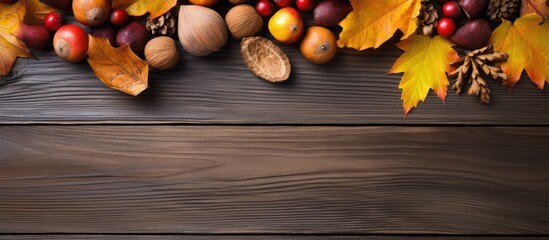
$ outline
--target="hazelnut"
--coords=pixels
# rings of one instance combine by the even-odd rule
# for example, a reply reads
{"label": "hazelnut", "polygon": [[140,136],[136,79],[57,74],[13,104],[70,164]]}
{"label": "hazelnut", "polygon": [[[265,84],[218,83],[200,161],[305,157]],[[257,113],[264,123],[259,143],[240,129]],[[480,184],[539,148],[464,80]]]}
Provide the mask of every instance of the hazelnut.
{"label": "hazelnut", "polygon": [[237,39],[242,39],[242,38],[256,35],[262,29],[263,25],[263,21],[260,15],[256,12],[255,8],[247,4],[242,4],[234,7],[230,9],[225,18],[226,23],[229,30],[233,36]]}
{"label": "hazelnut", "polygon": [[144,52],[147,63],[154,69],[159,70],[168,70],[174,67],[178,63],[179,59],[179,54],[175,42],[172,38],[164,36],[160,36],[162,37],[153,38],[146,44]]}

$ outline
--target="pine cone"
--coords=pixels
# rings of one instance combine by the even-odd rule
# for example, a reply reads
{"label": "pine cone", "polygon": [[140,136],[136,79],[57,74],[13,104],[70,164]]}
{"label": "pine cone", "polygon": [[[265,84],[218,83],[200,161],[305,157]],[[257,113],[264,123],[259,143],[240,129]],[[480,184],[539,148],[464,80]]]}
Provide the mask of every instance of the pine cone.
{"label": "pine cone", "polygon": [[146,22],[146,27],[148,31],[150,31],[153,36],[170,36],[174,34],[176,30],[176,23],[175,16],[170,12],[172,11],[167,12],[161,16],[154,19],[151,19]]}
{"label": "pine cone", "polygon": [[428,0],[422,0],[421,5],[420,13],[418,17],[418,28],[417,32],[420,34],[425,35],[431,35],[436,27],[438,22],[438,15],[437,11],[431,3],[430,4]]}
{"label": "pine cone", "polygon": [[509,19],[515,16],[519,12],[521,0],[490,0],[488,7],[486,11],[486,14],[491,20],[500,22],[502,18],[505,19]]}
{"label": "pine cone", "polygon": [[451,88],[458,94],[460,94],[467,79],[469,85],[468,94],[480,96],[480,102],[487,105],[490,101],[490,90],[486,82],[486,79],[490,79],[502,81],[503,85],[506,85],[507,75],[502,71],[500,67],[493,65],[497,62],[502,62],[507,60],[508,54],[504,52],[494,52],[491,44],[487,46],[473,51],[469,51],[455,48],[461,55],[465,55],[461,59],[451,64],[451,66],[458,68],[447,76],[455,78],[456,79]]}

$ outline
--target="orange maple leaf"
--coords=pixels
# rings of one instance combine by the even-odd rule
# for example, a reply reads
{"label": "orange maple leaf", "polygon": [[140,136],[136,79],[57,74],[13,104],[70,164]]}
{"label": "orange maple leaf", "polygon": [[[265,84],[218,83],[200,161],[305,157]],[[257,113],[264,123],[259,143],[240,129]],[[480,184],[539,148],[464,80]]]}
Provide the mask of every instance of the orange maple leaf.
{"label": "orange maple leaf", "polygon": [[445,72],[450,72],[454,69],[450,65],[450,63],[459,59],[456,51],[452,49],[452,43],[443,37],[437,36],[433,38],[426,36],[414,34],[410,37],[398,43],[397,46],[406,52],[400,56],[394,64],[389,73],[396,73],[405,72],[399,85],[399,89],[402,89],[401,99],[403,100],[404,115],[406,116],[410,110],[418,105],[420,101],[424,101],[427,96],[431,88],[443,102],[447,94],[447,90],[449,83]]}
{"label": "orange maple leaf", "polygon": [[543,18],[535,13],[533,13],[516,19],[514,23],[504,20],[500,25],[492,34],[490,42],[493,42],[494,50],[507,52],[509,56],[506,62],[501,64],[501,68],[508,75],[507,84],[509,90],[518,82],[524,68],[532,81],[542,90],[546,81],[549,81],[549,23],[539,24]]}
{"label": "orange maple leaf", "polygon": [[177,4],[177,0],[112,0],[113,8],[118,9],[125,9],[129,15],[136,16],[141,16],[149,12],[150,14],[149,19],[152,19],[161,16],[172,8]]}
{"label": "orange maple leaf", "polygon": [[343,29],[339,36],[338,47],[348,47],[356,49],[360,51],[372,47],[376,48],[393,36],[398,28],[404,33],[402,39],[405,39],[414,33],[417,28],[417,17],[419,14],[421,6],[421,0],[385,0],[381,1],[365,0],[351,0],[353,11],[339,24]]}

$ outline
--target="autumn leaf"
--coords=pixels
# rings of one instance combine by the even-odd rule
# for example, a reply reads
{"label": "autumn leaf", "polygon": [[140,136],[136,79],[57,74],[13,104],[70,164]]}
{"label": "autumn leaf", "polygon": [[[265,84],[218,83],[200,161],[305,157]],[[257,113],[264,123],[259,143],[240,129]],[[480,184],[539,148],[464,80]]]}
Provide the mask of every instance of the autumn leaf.
{"label": "autumn leaf", "polygon": [[529,14],[532,13],[537,13],[541,15],[546,19],[549,18],[549,7],[547,4],[549,1],[545,0],[522,0],[522,2],[520,12],[520,16],[524,16]]}
{"label": "autumn leaf", "polygon": [[177,0],[113,0],[113,8],[118,9],[124,8],[129,15],[136,16],[141,16],[149,12],[150,14],[149,18],[152,19],[160,16],[168,11],[172,8],[177,4]]}
{"label": "autumn leaf", "polygon": [[23,1],[19,1],[13,4],[0,4],[0,76],[6,76],[12,69],[17,57],[30,57],[30,50],[26,47],[24,43],[12,34],[14,32],[18,29],[23,19],[26,12],[26,9]]}
{"label": "autumn leaf", "polygon": [[372,47],[376,48],[393,36],[398,28],[404,33],[402,39],[405,39],[415,32],[417,28],[417,17],[419,13],[421,5],[421,0],[385,0],[381,1],[365,0],[351,0],[353,11],[339,24],[343,29],[339,36],[338,47],[348,47],[356,49],[360,51]]}
{"label": "autumn leaf", "polygon": [[136,96],[148,87],[148,73],[149,67],[146,61],[142,60],[137,56],[133,52],[127,44],[118,48],[114,48],[109,44],[108,39],[90,36],[88,54],[88,62],[96,75],[103,83],[112,88],[126,93],[131,95]]}
{"label": "autumn leaf", "polygon": [[112,8],[115,9],[125,9],[130,6],[138,0],[112,0]]}
{"label": "autumn leaf", "polygon": [[443,102],[446,96],[449,83],[445,72],[450,72],[454,69],[450,65],[450,63],[459,59],[457,53],[451,48],[453,44],[448,40],[439,36],[432,38],[428,36],[418,35],[414,35],[396,44],[401,49],[406,52],[396,60],[389,73],[396,73],[405,72],[399,85],[399,89],[402,89],[401,99],[403,100],[404,115],[406,116],[411,109],[417,106],[420,101],[424,101],[427,96],[431,88]]}
{"label": "autumn leaf", "polygon": [[32,24],[39,25],[43,24],[43,21],[45,17],[49,12],[54,11],[54,9],[43,3],[38,0],[19,0],[21,1],[25,1],[27,10],[24,18],[24,22],[27,24]]}
{"label": "autumn leaf", "polygon": [[516,19],[514,23],[504,20],[500,25],[492,34],[490,42],[493,42],[495,51],[503,51],[508,53],[509,57],[507,61],[501,64],[501,68],[508,75],[507,84],[510,90],[519,80],[524,68],[532,81],[541,89],[543,89],[545,81],[549,81],[549,23],[540,24],[542,17],[534,13],[527,15]]}

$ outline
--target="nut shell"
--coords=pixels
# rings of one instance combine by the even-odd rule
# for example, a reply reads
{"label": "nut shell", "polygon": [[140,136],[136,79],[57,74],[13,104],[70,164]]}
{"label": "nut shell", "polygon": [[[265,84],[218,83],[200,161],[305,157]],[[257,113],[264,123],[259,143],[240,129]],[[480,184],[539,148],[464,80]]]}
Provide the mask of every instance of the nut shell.
{"label": "nut shell", "polygon": [[226,43],[228,38],[227,33],[227,29],[224,19],[215,11],[206,7],[195,5],[181,5],[179,12],[178,25],[178,37],[184,49],[192,55],[197,56],[205,56],[217,51]]}
{"label": "nut shell", "polygon": [[144,52],[146,60],[150,67],[157,70],[168,70],[174,67],[178,63],[179,59],[179,53],[176,46],[175,42],[172,38],[164,36],[160,36],[162,37],[153,38],[146,44]]}
{"label": "nut shell", "polygon": [[245,63],[253,74],[266,80],[272,82],[280,82],[288,79],[291,71],[291,66],[288,57],[285,52],[271,41],[265,38],[259,37],[247,37],[241,40],[241,53]]}
{"label": "nut shell", "polygon": [[241,4],[230,9],[225,18],[226,23],[231,34],[237,39],[242,39],[242,38],[256,35],[262,29],[263,25],[263,20],[260,15],[256,12],[255,8],[249,5],[245,4]]}

